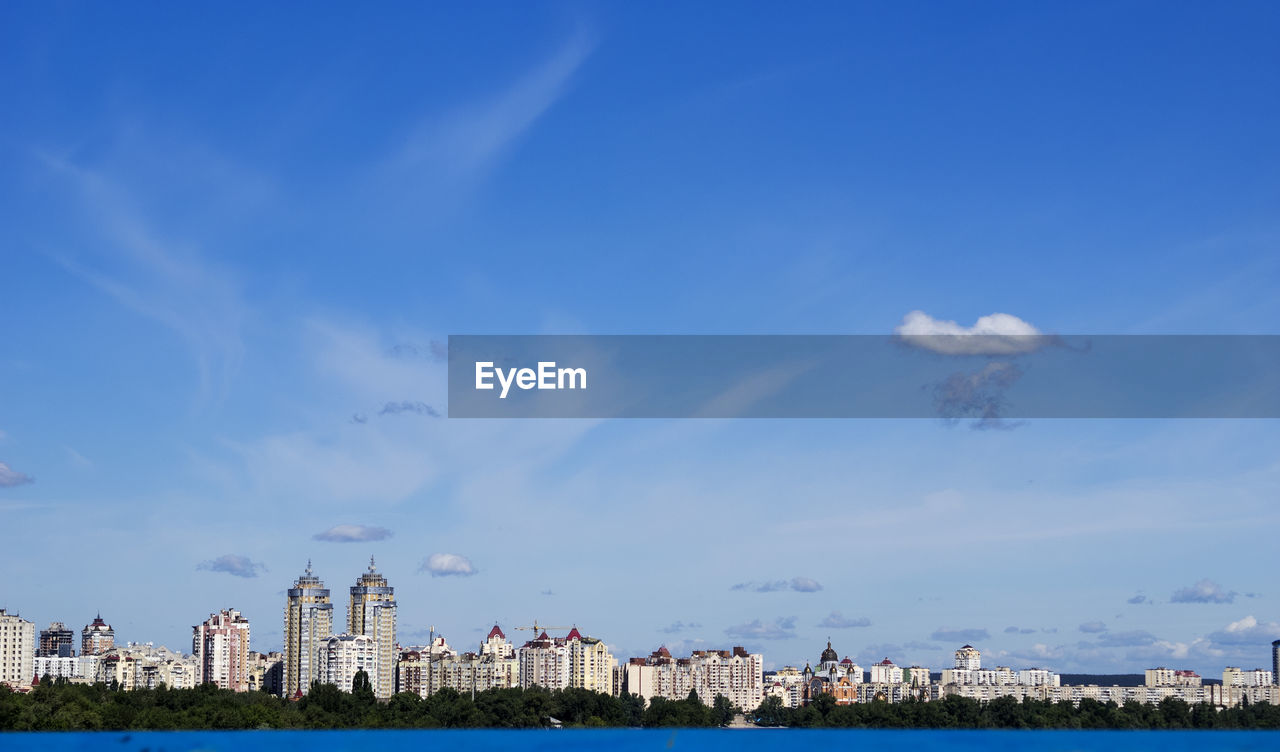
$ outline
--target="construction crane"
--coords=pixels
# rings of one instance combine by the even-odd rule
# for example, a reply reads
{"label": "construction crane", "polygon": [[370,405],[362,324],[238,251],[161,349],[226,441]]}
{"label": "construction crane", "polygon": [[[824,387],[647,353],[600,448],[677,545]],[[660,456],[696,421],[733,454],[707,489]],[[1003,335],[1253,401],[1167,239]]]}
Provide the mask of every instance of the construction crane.
{"label": "construction crane", "polygon": [[565,626],[545,625],[540,625],[535,618],[533,625],[513,627],[517,630],[531,630],[536,633],[540,633],[547,630],[569,630],[576,629],[576,625]]}

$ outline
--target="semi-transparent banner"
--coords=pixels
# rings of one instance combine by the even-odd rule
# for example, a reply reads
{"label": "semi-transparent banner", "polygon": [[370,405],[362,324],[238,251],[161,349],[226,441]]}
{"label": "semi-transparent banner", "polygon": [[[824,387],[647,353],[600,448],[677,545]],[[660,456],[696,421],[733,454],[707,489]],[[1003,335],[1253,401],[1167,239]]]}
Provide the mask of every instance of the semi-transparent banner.
{"label": "semi-transparent banner", "polygon": [[449,393],[448,412],[450,418],[934,418],[981,421],[993,425],[1026,418],[1280,418],[1280,335],[932,335],[918,336],[820,335],[809,336],[635,335],[453,335],[448,344]]}

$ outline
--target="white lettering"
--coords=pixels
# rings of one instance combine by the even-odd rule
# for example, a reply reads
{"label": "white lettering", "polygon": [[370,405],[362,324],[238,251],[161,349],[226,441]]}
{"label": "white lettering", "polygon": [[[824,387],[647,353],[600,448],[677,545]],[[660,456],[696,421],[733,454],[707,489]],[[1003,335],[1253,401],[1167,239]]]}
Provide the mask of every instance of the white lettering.
{"label": "white lettering", "polygon": [[536,370],[532,368],[507,368],[495,367],[493,361],[476,361],[476,390],[492,390],[496,388],[492,380],[497,379],[500,399],[505,399],[513,385],[522,390],[575,390],[587,388],[587,372],[585,368],[558,368],[555,361],[539,361]]}
{"label": "white lettering", "polygon": [[493,362],[476,362],[476,384],[475,388],[479,390],[483,389],[490,390],[494,388],[493,384],[488,380],[493,378]]}

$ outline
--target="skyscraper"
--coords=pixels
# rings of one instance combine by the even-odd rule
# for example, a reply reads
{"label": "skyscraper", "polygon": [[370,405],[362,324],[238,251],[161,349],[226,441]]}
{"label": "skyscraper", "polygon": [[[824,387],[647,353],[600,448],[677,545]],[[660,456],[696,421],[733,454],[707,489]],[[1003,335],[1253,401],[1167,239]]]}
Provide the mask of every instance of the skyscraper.
{"label": "skyscraper", "polygon": [[318,653],[332,634],[333,620],[330,592],[319,578],[313,575],[311,564],[308,560],[307,568],[287,592],[284,631],[284,676],[283,695],[289,697],[307,693],[313,681],[322,680],[317,664]]}
{"label": "skyscraper", "polygon": [[36,654],[37,657],[71,657],[75,656],[74,639],[74,632],[61,622],[52,622],[48,628],[40,632],[39,643]]}
{"label": "skyscraper", "polygon": [[86,656],[99,654],[114,648],[114,629],[104,621],[99,613],[93,622],[85,626],[81,633],[81,655]]}
{"label": "skyscraper", "polygon": [[377,659],[376,676],[371,676],[375,696],[381,699],[389,698],[395,693],[394,680],[395,668],[398,651],[396,643],[396,606],[393,587],[389,586],[387,579],[376,571],[374,560],[371,555],[368,569],[350,589],[350,599],[348,613],[348,633],[352,635],[366,635],[376,641]]}
{"label": "skyscraper", "polygon": [[196,684],[212,683],[223,689],[229,689],[240,692],[248,691],[250,627],[249,620],[233,609],[223,609],[201,624],[193,627],[193,652],[196,663]]}

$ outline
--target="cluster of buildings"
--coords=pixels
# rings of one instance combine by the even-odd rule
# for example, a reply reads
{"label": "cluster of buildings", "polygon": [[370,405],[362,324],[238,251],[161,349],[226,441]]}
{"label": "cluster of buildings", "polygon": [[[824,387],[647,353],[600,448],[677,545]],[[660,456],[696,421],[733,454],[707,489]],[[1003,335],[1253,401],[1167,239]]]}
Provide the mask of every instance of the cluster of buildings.
{"label": "cluster of buildings", "polygon": [[[877,701],[935,700],[954,695],[987,701],[1002,697],[1075,702],[1085,699],[1155,703],[1169,697],[1221,707],[1262,702],[1280,705],[1280,639],[1272,644],[1273,670],[1225,668],[1221,682],[1205,682],[1194,671],[1149,668],[1142,686],[1063,685],[1059,674],[1043,668],[982,667],[980,651],[968,644],[956,651],[954,665],[936,674],[921,666],[899,666],[887,657],[865,669],[847,657],[841,659],[829,641],[816,664],[764,672],[763,655],[736,646],[729,650],[695,650],[687,657],[675,657],[663,646],[646,657],[618,663],[602,640],[582,634],[577,627],[514,627],[532,631],[533,637],[517,647],[496,623],[475,651],[458,652],[432,630],[427,645],[403,645],[398,641],[396,592],[372,560],[349,590],[345,623],[335,621],[332,593],[309,565],[286,592],[282,652],[261,653],[250,649],[250,621],[236,609],[223,609],[192,628],[192,650],[187,655],[148,643],[116,645],[115,630],[99,614],[77,634],[60,621],[37,633],[34,624],[0,608],[0,683],[26,692],[43,677],[82,683],[103,683],[124,689],[191,688],[207,682],[232,691],[264,691],[292,699],[302,698],[318,682],[351,691],[361,671],[379,700],[405,691],[426,697],[447,688],[464,694],[503,688],[584,689],[613,695],[632,694],[648,702],[655,698],[684,699],[692,692],[709,706],[720,695],[741,711],[752,711],[767,697],[777,697],[784,707],[801,707],[827,694],[839,705]],[[551,630],[566,630],[563,637],[550,635]]]}
{"label": "cluster of buildings", "polygon": [[[926,701],[957,695],[984,702],[1003,697],[1077,703],[1086,698],[1100,701],[1157,703],[1166,698],[1179,698],[1191,704],[1206,703],[1216,707],[1232,707],[1246,702],[1280,704],[1280,688],[1277,684],[1277,670],[1225,668],[1221,683],[1206,684],[1194,671],[1163,668],[1147,669],[1142,686],[1063,685],[1060,675],[1042,667],[1014,670],[1005,666],[983,669],[980,650],[968,644],[954,652],[954,666],[935,675],[922,666],[900,667],[887,658],[871,666],[868,672],[847,657],[841,660],[829,641],[815,669],[808,664],[802,670],[789,666],[765,675],[765,696],[778,698],[785,707],[801,707],[824,695],[830,695],[838,705],[875,701],[899,702],[911,698]],[[1272,643],[1273,666],[1280,666],[1280,639]]]}

